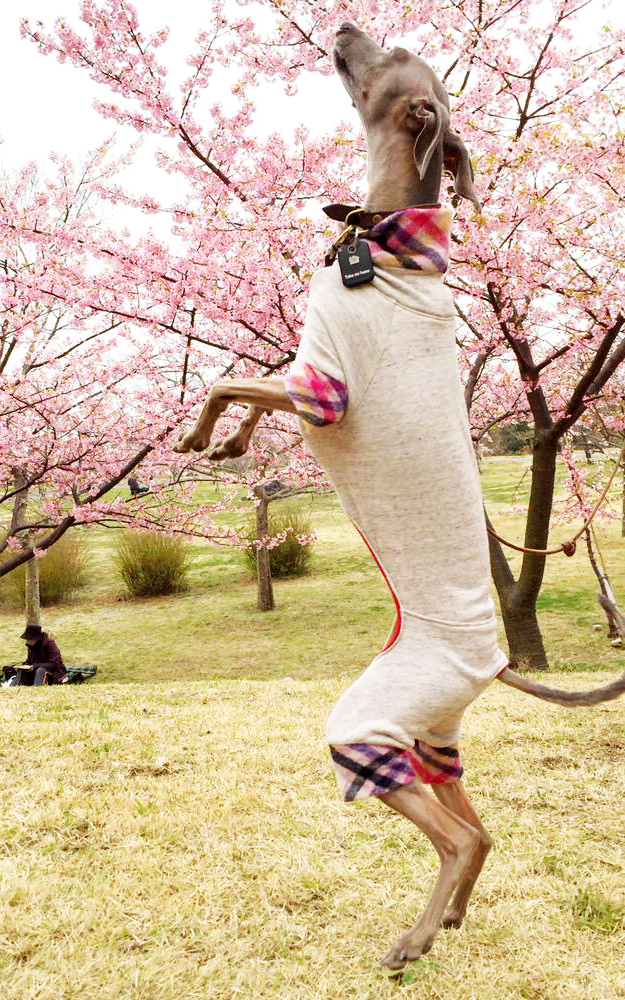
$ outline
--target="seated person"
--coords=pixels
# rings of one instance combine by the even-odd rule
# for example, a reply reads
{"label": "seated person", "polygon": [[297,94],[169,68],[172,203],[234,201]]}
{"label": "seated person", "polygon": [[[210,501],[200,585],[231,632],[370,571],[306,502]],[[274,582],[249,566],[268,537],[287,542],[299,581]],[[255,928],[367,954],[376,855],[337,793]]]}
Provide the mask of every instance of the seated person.
{"label": "seated person", "polygon": [[25,662],[17,671],[11,682],[11,686],[39,686],[45,684],[58,684],[62,682],[67,674],[60,652],[56,644],[39,625],[28,625],[20,638],[25,640],[27,648],[27,658]]}
{"label": "seated person", "polygon": [[129,476],[127,481],[132,497],[137,496],[149,492],[149,487],[141,485],[138,480],[135,476]]}

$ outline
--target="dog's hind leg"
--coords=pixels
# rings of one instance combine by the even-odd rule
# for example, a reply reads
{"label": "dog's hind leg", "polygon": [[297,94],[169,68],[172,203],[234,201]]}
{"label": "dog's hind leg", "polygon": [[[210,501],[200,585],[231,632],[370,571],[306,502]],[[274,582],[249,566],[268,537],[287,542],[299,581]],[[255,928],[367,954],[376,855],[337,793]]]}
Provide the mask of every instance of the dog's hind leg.
{"label": "dog's hind leg", "polygon": [[472,826],[479,834],[479,840],[464,874],[458,885],[450,907],[442,921],[442,926],[446,928],[456,928],[460,926],[465,916],[469,898],[492,845],[492,840],[476,813],[460,780],[444,784],[431,786],[440,802],[454,813]]}
{"label": "dog's hind leg", "polygon": [[398,970],[428,951],[442,922],[447,905],[452,895],[469,878],[472,860],[481,839],[479,831],[457,813],[440,802],[417,781],[410,785],[379,797],[388,806],[408,818],[430,839],[440,858],[441,866],[434,889],[425,909],[416,925],[397,940],[383,960],[383,964],[391,969]]}

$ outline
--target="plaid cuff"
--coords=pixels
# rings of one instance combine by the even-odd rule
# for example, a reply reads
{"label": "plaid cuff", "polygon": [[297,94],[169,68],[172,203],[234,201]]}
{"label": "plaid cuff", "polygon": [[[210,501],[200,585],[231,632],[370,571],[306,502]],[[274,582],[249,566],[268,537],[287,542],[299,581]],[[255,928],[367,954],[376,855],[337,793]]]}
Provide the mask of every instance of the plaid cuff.
{"label": "plaid cuff", "polygon": [[345,414],[348,403],[348,392],[345,384],[307,364],[297,365],[297,370],[288,374],[284,380],[286,391],[296,408],[298,417],[316,426],[322,426],[339,422]]}
{"label": "plaid cuff", "polygon": [[395,747],[366,744],[353,744],[330,747],[341,795],[348,802],[372,796],[381,796],[418,780],[426,784],[441,784],[456,780],[464,774],[456,747],[434,748],[422,741],[416,741],[412,750],[404,750]]}

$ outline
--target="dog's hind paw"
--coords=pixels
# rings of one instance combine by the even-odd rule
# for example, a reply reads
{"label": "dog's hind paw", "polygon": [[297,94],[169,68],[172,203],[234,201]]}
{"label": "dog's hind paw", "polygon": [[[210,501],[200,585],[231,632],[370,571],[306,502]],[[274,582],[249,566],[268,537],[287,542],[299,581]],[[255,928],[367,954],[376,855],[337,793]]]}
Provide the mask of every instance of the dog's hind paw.
{"label": "dog's hind paw", "polygon": [[394,971],[400,971],[409,963],[418,959],[429,951],[432,946],[434,935],[428,932],[420,930],[416,927],[401,936],[394,944],[381,961],[382,966]]}
{"label": "dog's hind paw", "polygon": [[465,914],[455,907],[451,907],[444,916],[440,925],[445,929],[457,929],[462,925]]}

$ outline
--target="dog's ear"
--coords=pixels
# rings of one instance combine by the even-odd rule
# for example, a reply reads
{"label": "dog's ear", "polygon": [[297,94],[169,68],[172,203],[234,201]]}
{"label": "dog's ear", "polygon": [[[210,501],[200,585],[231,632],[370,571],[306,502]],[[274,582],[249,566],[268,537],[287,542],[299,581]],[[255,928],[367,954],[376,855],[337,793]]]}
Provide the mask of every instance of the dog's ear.
{"label": "dog's ear", "polygon": [[414,152],[414,159],[421,181],[425,176],[433,154],[439,145],[445,132],[448,128],[450,119],[449,110],[434,96],[431,100],[416,98],[409,102],[406,115],[406,125],[409,131],[415,135]]}
{"label": "dog's ear", "polygon": [[474,174],[470,158],[467,149],[459,135],[448,128],[443,135],[443,143],[444,169],[452,174],[454,182],[454,189],[457,195],[471,201],[479,212],[481,212],[481,205],[474,186]]}

